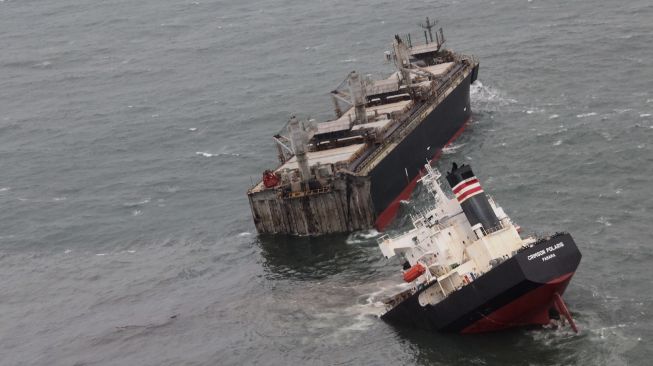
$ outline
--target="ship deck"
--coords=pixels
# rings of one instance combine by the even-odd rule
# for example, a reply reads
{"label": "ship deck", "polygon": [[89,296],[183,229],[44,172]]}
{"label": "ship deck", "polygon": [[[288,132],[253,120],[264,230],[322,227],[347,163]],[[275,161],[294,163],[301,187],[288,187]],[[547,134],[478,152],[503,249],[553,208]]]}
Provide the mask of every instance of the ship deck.
{"label": "ship deck", "polygon": [[[308,152],[306,153],[309,166],[313,166],[317,164],[325,165],[330,164],[335,164],[341,162],[348,162],[354,158],[357,153],[365,147],[365,144],[355,144],[347,146],[325,150]],[[299,169],[295,155],[292,158],[279,167],[276,171],[281,171],[285,169],[293,170],[294,169]]]}
{"label": "ship deck", "polygon": [[[354,108],[350,108],[344,112],[342,116],[337,119],[330,121],[318,123],[317,127],[318,129],[315,135],[319,135],[336,132],[345,131],[352,129],[354,130],[369,127],[383,128],[390,122],[388,115],[394,112],[403,112],[408,110],[412,105],[412,101],[408,100],[401,101],[384,104],[369,107],[365,110],[370,123],[352,126],[350,125],[355,118]],[[375,121],[374,119],[380,116],[386,116]]]}
{"label": "ship deck", "polygon": [[[313,167],[318,164],[323,165],[337,164],[340,163],[348,164],[361,154],[365,150],[366,144],[362,143],[363,144],[354,144],[342,147],[335,148],[318,151],[312,151],[306,153],[309,166]],[[280,172],[287,169],[292,170],[298,169],[298,164],[295,156],[294,156],[276,169],[275,172]],[[265,188],[261,180],[251,191],[256,192],[264,190]]]}

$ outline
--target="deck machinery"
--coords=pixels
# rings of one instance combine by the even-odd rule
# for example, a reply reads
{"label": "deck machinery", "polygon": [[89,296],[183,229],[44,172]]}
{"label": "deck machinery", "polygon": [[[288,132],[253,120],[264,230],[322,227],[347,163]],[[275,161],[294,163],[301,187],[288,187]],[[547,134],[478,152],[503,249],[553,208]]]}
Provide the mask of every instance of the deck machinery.
{"label": "deck machinery", "polygon": [[278,151],[279,165],[274,169],[265,171],[261,180],[247,191],[255,225],[259,233],[272,234],[315,235],[374,228],[383,229],[395,217],[401,199],[407,199],[415,185],[424,163],[438,157],[442,148],[460,134],[471,115],[469,92],[470,84],[477,78],[479,63],[475,58],[454,52],[443,47],[445,39],[441,28],[433,33],[430,27],[424,44],[413,45],[410,36],[394,36],[393,51],[384,54],[396,67],[396,71],[383,80],[373,80],[354,71],[331,93],[336,118],[323,122],[305,121],[293,116],[274,138]]}

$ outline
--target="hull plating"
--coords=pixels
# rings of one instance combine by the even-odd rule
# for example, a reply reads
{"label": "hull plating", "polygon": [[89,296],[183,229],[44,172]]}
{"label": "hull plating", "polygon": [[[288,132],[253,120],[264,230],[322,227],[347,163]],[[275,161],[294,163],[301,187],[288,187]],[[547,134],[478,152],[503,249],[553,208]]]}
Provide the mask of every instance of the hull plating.
{"label": "hull plating", "polygon": [[[500,264],[470,284],[452,293],[442,301],[433,305],[420,305],[418,297],[426,288],[420,290],[384,314],[381,318],[394,324],[447,332],[473,333],[498,330],[518,326],[549,323],[548,312],[553,303],[555,293],[562,295],[578,266],[581,255],[573,240],[569,234],[560,234],[526,249]],[[436,282],[428,286],[439,286]]]}
{"label": "hull plating", "polygon": [[470,98],[469,90],[473,72],[470,73],[426,118],[420,125],[402,140],[400,144],[371,171],[371,197],[377,217],[375,226],[382,231],[390,223],[395,216],[402,199],[407,199],[415,186],[425,162],[437,159],[444,147],[459,136],[471,115]]}

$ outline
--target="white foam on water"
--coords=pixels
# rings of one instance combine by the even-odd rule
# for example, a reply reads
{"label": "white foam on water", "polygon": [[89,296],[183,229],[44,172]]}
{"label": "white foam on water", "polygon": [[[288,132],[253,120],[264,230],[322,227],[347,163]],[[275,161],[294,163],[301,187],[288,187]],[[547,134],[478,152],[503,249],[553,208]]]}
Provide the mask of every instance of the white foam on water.
{"label": "white foam on water", "polygon": [[244,237],[251,236],[251,233],[247,232],[242,232],[237,235],[239,237]]}
{"label": "white foam on water", "polygon": [[577,118],[583,118],[597,115],[597,113],[595,112],[587,112],[589,113],[584,113],[576,115]]}
{"label": "white foam on water", "polygon": [[379,236],[380,234],[377,230],[373,229],[371,229],[361,233],[361,236],[365,238],[371,238]]}
{"label": "white foam on water", "polygon": [[346,244],[356,244],[368,242],[372,239],[377,237],[381,234],[377,230],[371,229],[370,230],[351,233],[346,240]]}
{"label": "white foam on water", "polygon": [[608,219],[606,217],[602,216],[598,218],[596,222],[600,223],[607,227],[612,226],[612,223],[608,221]]}
{"label": "white foam on water", "polygon": [[546,110],[542,108],[538,108],[536,107],[531,109],[525,110],[523,111],[527,114],[541,113],[544,113]]}
{"label": "white foam on water", "polygon": [[446,155],[455,153],[457,150],[466,145],[464,144],[466,143],[462,143],[460,144],[452,144],[447,146],[442,149],[442,153]]}
{"label": "white foam on water", "polygon": [[193,132],[198,130],[197,129],[196,127],[192,127],[188,129],[188,130]]}
{"label": "white foam on water", "polygon": [[147,197],[149,198],[145,198],[139,201],[133,202],[127,202],[123,204],[123,206],[128,207],[132,207],[145,205],[151,201],[151,198]]}
{"label": "white foam on water", "polygon": [[238,153],[218,153],[200,152],[196,152],[196,156],[197,155],[205,157],[216,157],[223,156],[234,157],[238,157],[241,155]]}
{"label": "white foam on water", "polygon": [[553,114],[549,116],[549,119],[554,119],[559,118],[559,115],[557,114]]}
{"label": "white foam on water", "polygon": [[480,80],[476,80],[470,87],[470,96],[474,103],[482,103],[481,109],[486,109],[489,105],[505,106],[505,105],[517,103],[516,99],[505,97],[502,92],[497,89],[484,85]]}
{"label": "white foam on water", "polygon": [[1,189],[0,187],[0,192],[5,192],[10,190],[10,187],[2,187]]}
{"label": "white foam on water", "polygon": [[562,140],[559,140],[555,142],[554,141],[553,146],[558,146],[562,144]]}
{"label": "white foam on water", "polygon": [[640,114],[640,118],[649,117],[652,115],[649,113],[643,113],[645,114]]}
{"label": "white foam on water", "polygon": [[[339,343],[348,337],[355,337],[359,336],[370,329],[374,324],[378,324],[379,318],[385,311],[385,305],[382,300],[388,296],[393,295],[402,291],[411,286],[403,282],[396,282],[382,281],[384,282],[367,283],[360,286],[353,286],[354,290],[359,290],[364,293],[356,297],[357,302],[349,306],[342,307],[334,312],[330,311],[314,315],[319,322],[317,323],[331,329],[335,323],[345,322],[345,324],[335,327],[332,333],[328,336],[329,340]],[[371,288],[376,289],[371,292],[366,292]]]}

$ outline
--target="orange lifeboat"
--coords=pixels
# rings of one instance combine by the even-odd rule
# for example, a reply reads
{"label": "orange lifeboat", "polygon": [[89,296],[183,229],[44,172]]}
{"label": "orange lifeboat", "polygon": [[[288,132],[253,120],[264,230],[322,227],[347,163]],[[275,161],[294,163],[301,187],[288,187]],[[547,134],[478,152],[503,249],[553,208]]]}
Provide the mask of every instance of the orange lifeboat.
{"label": "orange lifeboat", "polygon": [[406,282],[411,282],[413,281],[425,272],[426,269],[421,265],[417,263],[405,272],[404,271],[403,277]]}

